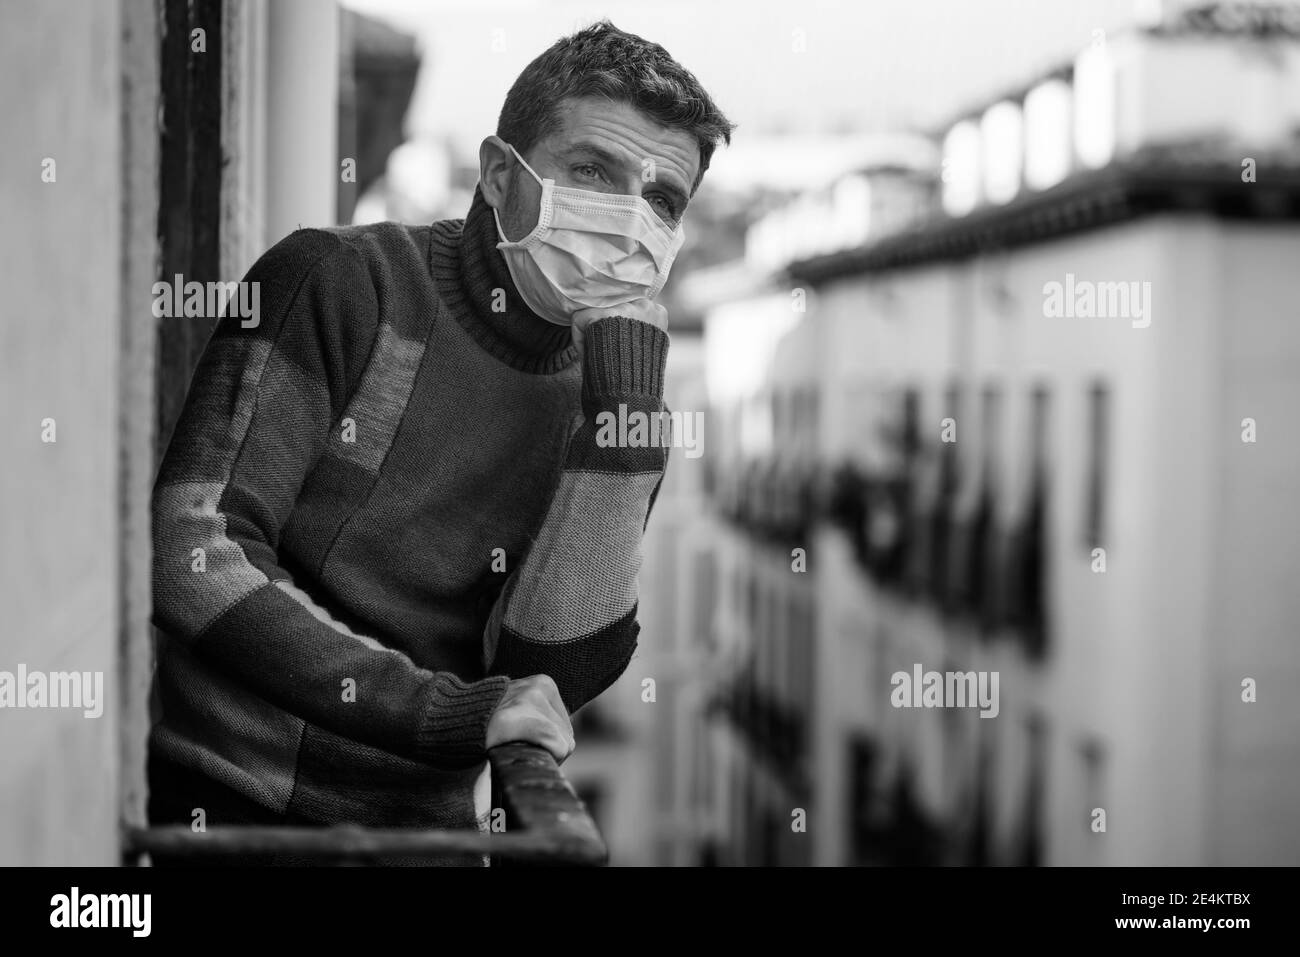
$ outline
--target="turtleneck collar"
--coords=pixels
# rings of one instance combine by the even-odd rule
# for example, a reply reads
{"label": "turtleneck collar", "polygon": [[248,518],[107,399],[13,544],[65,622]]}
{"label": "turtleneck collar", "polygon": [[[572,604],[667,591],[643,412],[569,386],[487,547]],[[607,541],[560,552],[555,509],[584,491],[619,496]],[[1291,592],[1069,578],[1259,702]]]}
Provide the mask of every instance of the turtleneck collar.
{"label": "turtleneck collar", "polygon": [[[510,366],[524,372],[550,374],[565,368],[578,357],[569,327],[552,324],[529,310],[518,293],[504,258],[496,247],[499,239],[493,212],[477,187],[466,219],[435,222],[431,225],[430,266],[435,283],[451,313],[480,346]],[[503,297],[493,295],[495,289],[505,289],[503,312],[493,312],[492,305]]]}

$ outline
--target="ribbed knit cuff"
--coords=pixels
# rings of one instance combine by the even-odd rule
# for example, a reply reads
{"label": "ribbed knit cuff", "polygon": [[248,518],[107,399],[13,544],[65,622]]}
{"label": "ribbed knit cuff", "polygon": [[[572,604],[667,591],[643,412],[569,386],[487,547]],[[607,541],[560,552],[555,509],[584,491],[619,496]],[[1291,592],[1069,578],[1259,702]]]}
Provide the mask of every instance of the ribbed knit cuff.
{"label": "ribbed knit cuff", "polygon": [[663,393],[663,377],[669,340],[667,333],[648,322],[619,316],[598,319],[587,328],[584,343],[583,400],[623,396],[645,396],[661,400]]}
{"label": "ribbed knit cuff", "polygon": [[439,672],[434,676],[423,723],[417,734],[417,756],[428,764],[446,766],[465,766],[485,758],[487,724],[506,692],[510,679],[505,676],[495,676],[472,682],[465,682],[448,672]]}
{"label": "ribbed knit cuff", "polygon": [[618,619],[581,638],[561,641],[531,640],[507,628],[501,630],[496,668],[512,674],[547,674],[555,681],[565,707],[571,714],[606,690],[626,669],[636,648],[640,628],[634,607]]}

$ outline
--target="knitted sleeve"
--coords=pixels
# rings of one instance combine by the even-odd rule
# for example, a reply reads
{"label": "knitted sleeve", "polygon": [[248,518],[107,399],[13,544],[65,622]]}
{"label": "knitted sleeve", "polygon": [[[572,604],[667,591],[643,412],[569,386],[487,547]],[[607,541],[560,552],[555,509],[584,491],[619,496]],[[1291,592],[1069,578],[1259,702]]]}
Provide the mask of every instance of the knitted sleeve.
{"label": "knitted sleeve", "polygon": [[398,755],[443,767],[466,766],[483,759],[487,723],[509,684],[502,676],[466,683],[452,674],[422,669],[405,655],[337,623],[294,587],[277,554],[280,536],[306,478],[319,457],[367,361],[378,330],[379,306],[366,262],[351,246],[329,232],[301,229],[264,254],[244,278],[258,290],[259,314],[255,325],[234,315],[222,319],[201,359],[155,486],[153,498],[154,621],[167,635],[262,699],[323,729]]}
{"label": "knitted sleeve", "polygon": [[561,479],[543,525],[523,563],[512,573],[496,602],[485,631],[485,654],[490,673],[518,677],[545,672],[556,681],[566,707],[571,713],[609,687],[624,671],[637,645],[637,576],[641,561],[641,539],[666,466],[667,441],[609,441],[620,432],[613,424],[658,416],[662,412],[663,376],[669,336],[647,322],[612,316],[596,321],[586,330],[582,394],[582,422],[572,435]]}

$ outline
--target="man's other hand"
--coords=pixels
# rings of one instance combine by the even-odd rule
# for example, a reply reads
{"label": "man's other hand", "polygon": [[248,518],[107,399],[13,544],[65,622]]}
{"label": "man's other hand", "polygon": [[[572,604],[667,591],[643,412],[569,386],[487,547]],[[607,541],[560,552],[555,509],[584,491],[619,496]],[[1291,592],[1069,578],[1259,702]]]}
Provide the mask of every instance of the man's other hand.
{"label": "man's other hand", "polygon": [[541,746],[551,753],[558,763],[563,762],[576,747],[571,721],[555,683],[548,675],[539,674],[510,681],[505,695],[489,720],[486,737],[486,748],[512,742],[523,742]]}

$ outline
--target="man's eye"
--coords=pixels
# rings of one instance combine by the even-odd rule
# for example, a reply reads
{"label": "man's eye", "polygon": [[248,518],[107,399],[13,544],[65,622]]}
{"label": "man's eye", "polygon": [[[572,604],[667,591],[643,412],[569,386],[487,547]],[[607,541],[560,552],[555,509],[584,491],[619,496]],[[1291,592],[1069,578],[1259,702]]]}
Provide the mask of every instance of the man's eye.
{"label": "man's eye", "polygon": [[678,212],[674,203],[665,196],[661,194],[654,194],[646,198],[649,203],[665,218],[669,220],[675,224],[678,217]]}
{"label": "man's eye", "polygon": [[603,172],[599,166],[592,164],[584,164],[574,167],[574,172],[583,178],[603,179]]}

